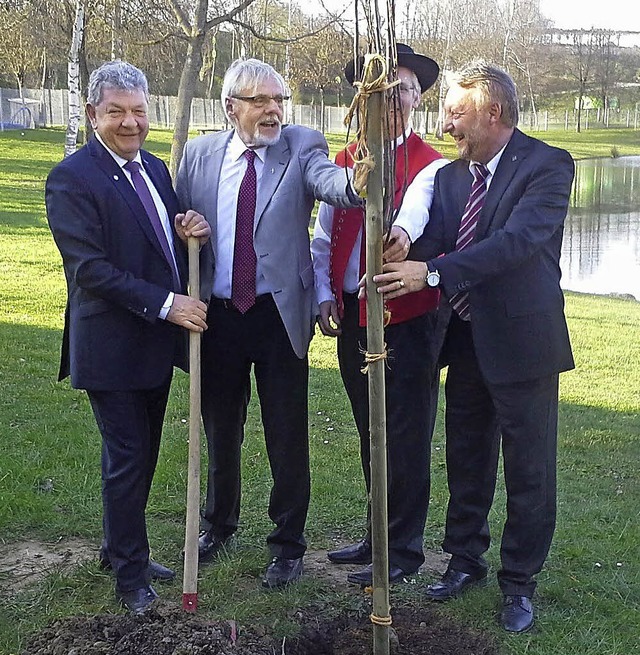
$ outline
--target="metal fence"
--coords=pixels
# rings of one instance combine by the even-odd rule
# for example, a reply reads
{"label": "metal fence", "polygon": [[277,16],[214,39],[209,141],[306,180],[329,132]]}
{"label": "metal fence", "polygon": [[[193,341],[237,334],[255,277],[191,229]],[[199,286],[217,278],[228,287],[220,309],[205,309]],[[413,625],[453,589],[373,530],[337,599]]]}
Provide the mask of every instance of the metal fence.
{"label": "metal fence", "polygon": [[[634,108],[612,109],[591,108],[583,109],[581,119],[581,129],[624,128],[632,128],[636,130],[640,128],[640,111],[637,103]],[[555,111],[525,112],[520,114],[519,126],[528,131],[545,131],[556,130],[575,131],[577,128],[578,110]]]}
{"label": "metal fence", "polygon": [[[23,90],[22,98],[16,89],[0,89],[0,129],[40,127],[66,125],[68,113],[68,91],[60,89]],[[637,105],[632,109],[613,110],[583,109],[581,125],[582,129],[623,127],[640,129],[640,113]],[[577,123],[577,111],[541,111],[536,113],[526,112],[520,115],[520,126],[529,131],[545,131],[558,129],[575,131]],[[219,100],[194,98],[191,109],[190,124],[193,129],[220,129],[226,126],[225,116]],[[151,96],[149,106],[150,123],[154,127],[173,128],[177,105],[177,96]],[[323,126],[321,107],[317,105],[288,105],[284,116],[287,122],[298,124],[321,130]],[[343,120],[348,108],[327,106],[324,110],[324,131],[328,133],[347,133]],[[415,111],[413,121],[414,129],[420,133],[433,133],[437,120],[437,112]]]}

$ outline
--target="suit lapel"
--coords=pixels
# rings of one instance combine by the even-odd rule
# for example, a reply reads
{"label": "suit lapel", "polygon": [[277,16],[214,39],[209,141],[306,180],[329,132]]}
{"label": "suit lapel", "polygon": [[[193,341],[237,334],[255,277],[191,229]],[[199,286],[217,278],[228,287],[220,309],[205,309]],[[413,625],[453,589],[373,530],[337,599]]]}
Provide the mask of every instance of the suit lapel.
{"label": "suit lapel", "polygon": [[263,171],[258,187],[255,217],[255,230],[263,214],[265,209],[278,186],[287,167],[290,159],[290,150],[285,140],[281,136],[280,140],[274,145],[267,148]]}
{"label": "suit lapel", "polygon": [[[179,238],[175,229],[175,217],[179,210],[176,197],[172,187],[163,167],[145,151],[141,150],[141,156],[145,169],[160,197],[167,211],[171,231],[173,235],[173,240],[174,244],[173,251],[180,278],[183,283],[188,279],[188,262],[183,248],[178,247]],[[163,251],[156,237],[157,246]]]}
{"label": "suit lapel", "polygon": [[150,178],[155,188],[158,192],[164,205],[168,213],[171,225],[173,226],[173,220],[177,211],[176,202],[174,198],[172,190],[168,185],[167,180],[163,178],[158,166],[154,160],[149,157],[147,151],[141,151],[141,156],[145,171]]}
{"label": "suit lapel", "polygon": [[528,137],[516,129],[505,149],[500,159],[492,180],[479,218],[474,242],[484,238],[496,219],[496,210],[502,198],[520,165],[528,153]]}
{"label": "suit lapel", "polygon": [[219,187],[218,180],[220,179],[221,171],[227,146],[233,135],[233,131],[229,131],[221,138],[216,137],[211,137],[213,141],[210,152],[206,155],[211,160],[203,163],[202,170],[203,174],[207,175],[207,179],[199,180],[194,183],[203,183],[208,190],[204,207],[204,214],[210,224],[212,232],[209,242],[212,246],[216,242],[218,197]]}
{"label": "suit lapel", "polygon": [[130,207],[131,213],[149,240],[164,259],[165,256],[141,201],[132,185],[127,178],[125,173],[116,162],[107,150],[96,139],[92,139],[88,144],[90,152],[95,159],[97,164]]}

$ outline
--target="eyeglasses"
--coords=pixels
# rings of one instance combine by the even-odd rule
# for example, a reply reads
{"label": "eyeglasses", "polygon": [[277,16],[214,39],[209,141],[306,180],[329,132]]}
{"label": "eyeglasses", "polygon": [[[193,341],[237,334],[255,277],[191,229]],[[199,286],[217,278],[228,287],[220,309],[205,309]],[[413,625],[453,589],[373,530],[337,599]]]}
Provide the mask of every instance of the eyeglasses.
{"label": "eyeglasses", "polygon": [[267,105],[270,101],[274,100],[279,107],[283,106],[284,101],[290,99],[290,96],[285,96],[280,94],[271,96],[272,95],[260,94],[259,95],[249,96],[241,96],[235,95],[231,98],[248,102],[253,106],[257,108],[261,108]]}
{"label": "eyeglasses", "polygon": [[398,85],[391,88],[387,90],[387,96],[389,99],[393,99],[395,93],[399,91],[399,95],[404,95],[416,93],[417,89],[413,86],[409,86],[403,83]]}

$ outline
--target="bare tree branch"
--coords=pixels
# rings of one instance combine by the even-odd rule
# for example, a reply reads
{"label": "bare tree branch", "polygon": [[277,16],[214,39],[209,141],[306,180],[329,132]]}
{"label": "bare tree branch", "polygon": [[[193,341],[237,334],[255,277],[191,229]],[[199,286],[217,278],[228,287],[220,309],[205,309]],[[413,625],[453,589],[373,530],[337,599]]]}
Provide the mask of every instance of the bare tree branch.
{"label": "bare tree branch", "polygon": [[298,36],[287,39],[283,38],[267,36],[258,32],[252,25],[236,19],[233,19],[226,21],[232,24],[240,26],[250,32],[253,36],[262,41],[280,43],[285,44],[296,43],[320,33],[330,26],[339,21],[339,18],[335,18],[318,29]]}
{"label": "bare tree branch", "polygon": [[158,45],[166,42],[174,38],[183,40],[187,37],[182,32],[176,31],[171,31],[173,32],[168,32],[157,37],[156,39],[143,41],[132,40],[131,43],[134,45],[143,47],[148,46]]}
{"label": "bare tree branch", "polygon": [[232,22],[232,19],[253,3],[256,0],[244,0],[240,4],[229,12],[225,14],[220,15],[206,22],[205,26],[205,30],[208,31],[214,27],[222,23],[227,22]]}
{"label": "bare tree branch", "polygon": [[179,24],[183,31],[187,36],[191,36],[192,27],[188,16],[178,1],[179,0],[168,0],[169,3],[177,19]]}

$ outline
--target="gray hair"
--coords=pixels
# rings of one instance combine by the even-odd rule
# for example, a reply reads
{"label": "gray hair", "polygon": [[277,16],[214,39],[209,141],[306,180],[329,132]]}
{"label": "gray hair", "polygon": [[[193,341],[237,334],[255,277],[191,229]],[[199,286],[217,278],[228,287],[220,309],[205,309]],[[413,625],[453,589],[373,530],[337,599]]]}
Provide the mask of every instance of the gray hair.
{"label": "gray hair", "polygon": [[482,100],[488,104],[494,102],[500,103],[502,109],[501,122],[508,127],[513,127],[517,125],[519,116],[517,92],[516,86],[513,80],[507,72],[500,68],[483,60],[476,60],[466,65],[451,76],[451,81],[464,89],[476,89],[479,93]]}
{"label": "gray hair", "polygon": [[272,66],[258,59],[251,58],[249,59],[238,59],[233,62],[226,71],[222,86],[221,95],[221,102],[228,119],[226,100],[247,89],[254,89],[266,80],[276,80],[281,86],[283,95],[288,95],[288,87],[282,75],[275,70]]}
{"label": "gray hair", "polygon": [[102,102],[103,89],[116,89],[126,91],[134,91],[139,90],[143,91],[146,99],[149,99],[148,83],[145,74],[139,69],[127,62],[118,59],[105,63],[91,73],[88,87],[87,102],[95,107]]}

